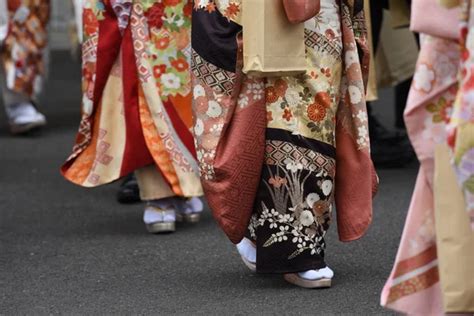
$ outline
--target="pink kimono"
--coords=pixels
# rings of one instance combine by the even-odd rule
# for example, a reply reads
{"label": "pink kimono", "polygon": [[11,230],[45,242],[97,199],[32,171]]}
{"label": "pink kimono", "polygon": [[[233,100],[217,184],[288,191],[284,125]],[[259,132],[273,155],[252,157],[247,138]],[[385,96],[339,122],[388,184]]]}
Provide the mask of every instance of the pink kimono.
{"label": "pink kimono", "polygon": [[[455,137],[448,127],[453,123],[453,114],[459,105],[459,96],[463,94],[462,88],[458,90],[458,75],[460,71],[460,46],[458,40],[443,39],[422,34],[421,49],[405,115],[406,124],[410,138],[420,162],[420,169],[412,200],[394,267],[382,293],[381,304],[388,308],[411,315],[444,315],[442,292],[439,280],[438,260],[435,229],[433,183],[434,179],[434,165],[435,145],[447,143],[449,139]],[[432,27],[443,27],[444,22]],[[446,18],[439,16],[438,22]]]}

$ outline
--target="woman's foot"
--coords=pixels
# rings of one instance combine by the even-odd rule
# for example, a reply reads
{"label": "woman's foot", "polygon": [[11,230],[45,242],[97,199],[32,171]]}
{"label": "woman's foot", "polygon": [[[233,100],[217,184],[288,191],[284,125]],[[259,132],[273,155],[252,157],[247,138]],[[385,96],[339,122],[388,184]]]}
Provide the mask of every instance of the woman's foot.
{"label": "woman's foot", "polygon": [[184,221],[190,223],[195,223],[199,222],[204,208],[204,205],[201,199],[197,197],[190,198],[175,198],[175,202],[176,208],[179,212],[177,215],[177,221]]}
{"label": "woman's foot", "polygon": [[331,287],[332,279],[335,273],[328,267],[322,269],[316,270],[310,270],[298,273],[292,273],[284,275],[284,279],[288,282],[297,286],[305,288],[327,288]]}
{"label": "woman's foot", "polygon": [[256,248],[254,244],[250,239],[244,238],[240,243],[236,245],[238,251],[244,264],[253,272],[256,272]]}
{"label": "woman's foot", "polygon": [[155,234],[162,233],[167,233],[174,232],[176,228],[175,224],[176,220],[176,210],[172,204],[168,204],[153,202],[148,202],[144,212],[143,219],[146,226],[148,232]]}
{"label": "woman's foot", "polygon": [[12,104],[6,106],[6,111],[9,122],[10,129],[11,133],[16,135],[21,134],[25,134],[31,131],[46,125],[46,119],[44,115],[37,110],[35,106],[31,103],[27,102],[20,103]]}

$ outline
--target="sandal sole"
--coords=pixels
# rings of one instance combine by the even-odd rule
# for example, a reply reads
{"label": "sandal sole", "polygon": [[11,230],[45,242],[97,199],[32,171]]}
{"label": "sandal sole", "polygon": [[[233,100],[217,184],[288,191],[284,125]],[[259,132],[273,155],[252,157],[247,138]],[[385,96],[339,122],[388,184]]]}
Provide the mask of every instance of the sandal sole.
{"label": "sandal sole", "polygon": [[257,271],[256,264],[247,260],[245,257],[241,256],[241,258],[243,262],[248,269],[253,272],[256,272]]}
{"label": "sandal sole", "polygon": [[158,223],[146,224],[146,228],[148,232],[153,234],[166,233],[175,232],[176,228],[175,222],[160,222]]}
{"label": "sandal sole", "polygon": [[330,279],[325,278],[316,280],[309,280],[302,278],[296,274],[286,274],[283,276],[285,280],[286,281],[294,285],[304,288],[312,289],[321,288],[330,288],[332,285],[332,280]]}
{"label": "sandal sole", "polygon": [[201,218],[201,214],[199,213],[193,213],[191,214],[177,214],[176,217],[176,221],[179,222],[184,222],[194,224],[199,222]]}

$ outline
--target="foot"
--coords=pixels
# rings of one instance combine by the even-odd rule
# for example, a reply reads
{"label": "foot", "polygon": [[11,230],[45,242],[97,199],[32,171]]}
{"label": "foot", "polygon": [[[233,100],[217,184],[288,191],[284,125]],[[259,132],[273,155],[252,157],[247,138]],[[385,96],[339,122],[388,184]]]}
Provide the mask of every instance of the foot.
{"label": "foot", "polygon": [[244,264],[253,272],[256,272],[256,248],[254,244],[250,239],[244,238],[240,243],[236,245],[238,251]]}
{"label": "foot", "polygon": [[331,287],[332,279],[335,273],[328,267],[322,269],[316,270],[310,270],[302,272],[296,273],[285,274],[284,277],[285,280],[290,283],[304,288],[326,288]]}
{"label": "foot", "polygon": [[201,199],[197,197],[190,198],[175,198],[175,206],[178,211],[177,218],[178,221],[184,221],[190,223],[195,223],[199,222],[204,208],[204,205]]}
{"label": "foot", "polygon": [[45,116],[38,111],[32,103],[28,102],[23,102],[6,106],[6,113],[9,121],[10,129],[11,133],[16,135],[20,134],[24,134],[41,127],[46,125],[46,120]]}
{"label": "foot", "polygon": [[123,181],[121,185],[117,194],[117,200],[119,203],[126,204],[136,203],[141,201],[139,187],[136,179],[134,175],[130,173]]}
{"label": "foot", "polygon": [[157,203],[149,202],[146,207],[144,212],[143,219],[144,222],[148,231],[153,234],[175,232],[176,212],[172,205],[162,205],[164,204],[157,205]]}

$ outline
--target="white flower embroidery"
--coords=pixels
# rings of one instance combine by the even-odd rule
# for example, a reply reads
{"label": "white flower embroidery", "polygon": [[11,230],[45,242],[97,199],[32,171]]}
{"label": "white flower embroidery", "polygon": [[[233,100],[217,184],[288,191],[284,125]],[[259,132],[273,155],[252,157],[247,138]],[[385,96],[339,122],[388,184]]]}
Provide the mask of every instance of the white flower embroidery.
{"label": "white flower embroidery", "polygon": [[219,117],[222,113],[222,109],[218,102],[214,101],[209,101],[208,108],[207,112],[206,113],[209,117],[214,118],[215,118]]}
{"label": "white flower embroidery", "polygon": [[193,95],[196,100],[199,97],[204,97],[205,95],[205,90],[203,86],[201,85],[196,85],[193,90]]}
{"label": "white flower embroidery", "polygon": [[432,84],[434,83],[435,79],[435,74],[433,70],[427,65],[425,64],[420,64],[415,73],[413,82],[414,86],[414,88],[420,91],[426,92],[426,93],[430,92],[432,88]]}
{"label": "white flower embroidery", "polygon": [[300,163],[289,162],[286,166],[286,168],[292,172],[292,173],[296,173],[298,170],[302,170],[303,169],[303,165]]}
{"label": "white flower embroidery", "polygon": [[253,95],[253,99],[256,100],[261,100],[264,96],[264,84],[262,83],[254,83],[250,85],[251,91],[251,92]]}
{"label": "white flower embroidery", "polygon": [[368,121],[368,116],[366,112],[361,110],[357,113],[356,117],[360,120],[360,122],[364,123]]}
{"label": "white flower embroidery", "polygon": [[316,193],[311,193],[307,196],[306,201],[307,203],[310,208],[312,208],[316,202],[318,202],[320,200],[320,196]]}
{"label": "white flower embroidery", "polygon": [[366,126],[359,126],[358,129],[358,136],[363,138],[367,138],[368,136],[368,130]]}
{"label": "white flower embroidery", "polygon": [[314,221],[314,217],[311,211],[306,210],[302,212],[300,216],[300,221],[302,225],[307,227],[312,225]]}
{"label": "white flower embroidery", "polygon": [[357,142],[359,146],[360,147],[364,147],[368,145],[367,140],[366,138],[360,137],[357,140]]}
{"label": "white flower embroidery", "polygon": [[357,86],[351,85],[348,87],[349,97],[350,95],[350,100],[352,104],[357,104],[361,102],[362,100],[362,93],[360,89]]}
{"label": "white flower embroidery", "polygon": [[299,92],[294,89],[290,88],[288,88],[285,95],[285,98],[288,103],[290,107],[294,107],[299,105],[301,101],[301,97],[299,93]]}
{"label": "white flower embroidery", "polygon": [[248,106],[249,100],[250,99],[246,96],[241,96],[238,101],[238,104],[240,108],[244,108],[244,107]]}
{"label": "white flower embroidery", "polygon": [[167,73],[169,74],[163,74],[161,77],[162,84],[167,88],[170,89],[176,89],[180,88],[181,84],[179,77],[172,73]]}
{"label": "white flower embroidery", "polygon": [[201,119],[197,119],[194,128],[194,132],[196,136],[201,136],[203,134],[204,130],[204,124],[202,120]]}
{"label": "white flower embroidery", "polygon": [[353,50],[346,52],[345,59],[346,67],[350,67],[351,65],[359,62],[359,57],[356,51],[351,51]]}
{"label": "white flower embroidery", "polygon": [[224,124],[215,124],[210,128],[210,132],[215,133],[220,133],[222,131]]}
{"label": "white flower embroidery", "polygon": [[331,180],[326,180],[322,182],[321,188],[322,190],[324,195],[329,196],[331,193],[333,188],[333,184]]}

